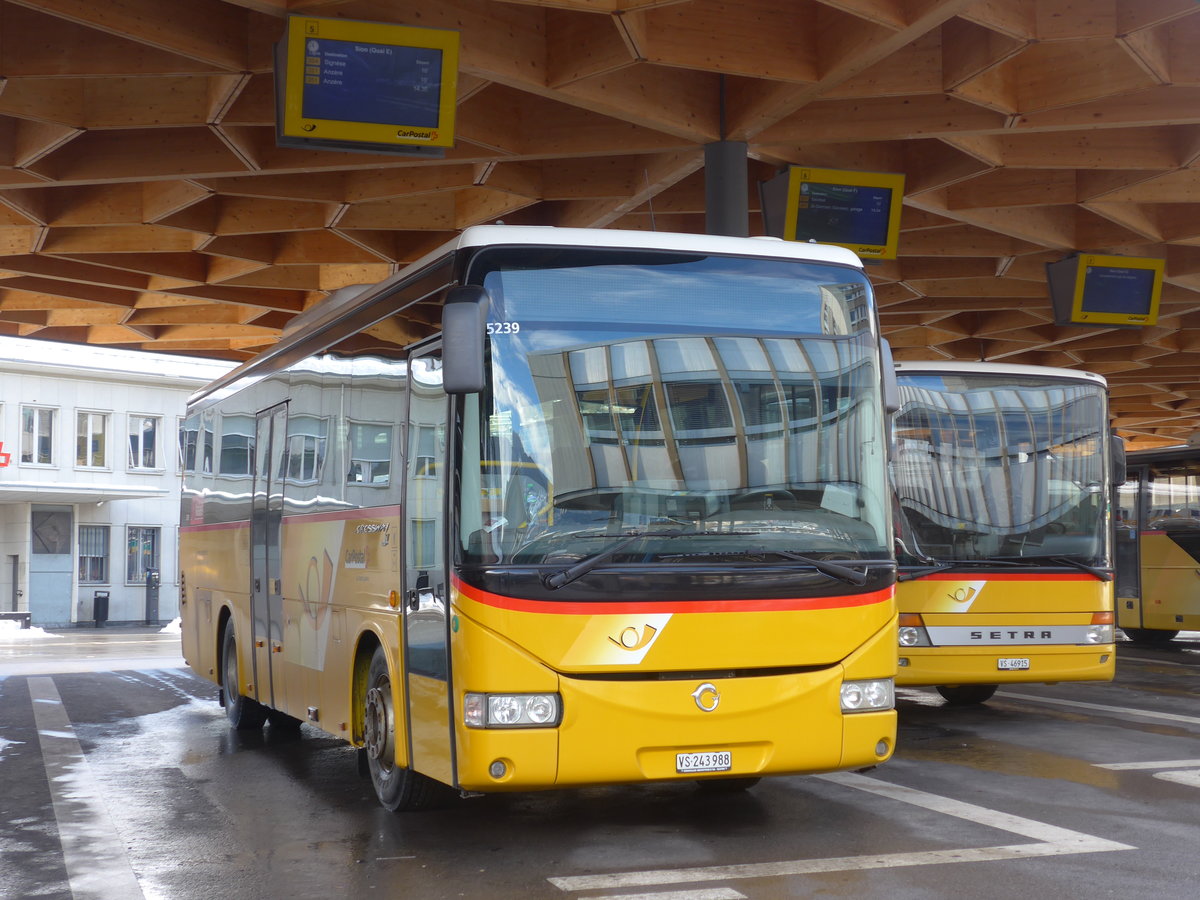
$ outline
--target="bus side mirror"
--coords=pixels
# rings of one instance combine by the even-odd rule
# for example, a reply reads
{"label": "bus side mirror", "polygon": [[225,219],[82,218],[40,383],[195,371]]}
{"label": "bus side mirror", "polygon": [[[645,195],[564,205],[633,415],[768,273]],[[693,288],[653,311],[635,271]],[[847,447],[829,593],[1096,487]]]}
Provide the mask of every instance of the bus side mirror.
{"label": "bus side mirror", "polygon": [[899,411],[900,407],[900,402],[898,384],[893,356],[889,342],[885,339],[881,339],[880,343],[882,374],[882,385],[885,414],[889,416]]}
{"label": "bus side mirror", "polygon": [[490,297],[482,286],[468,285],[454,288],[447,294],[442,317],[443,347],[443,389],[448,394],[467,394],[482,391],[486,382],[485,357],[485,334]]}
{"label": "bus side mirror", "polygon": [[1117,488],[1127,481],[1127,467],[1125,443],[1124,439],[1115,434],[1110,434],[1112,474],[1111,472],[1112,485]]}

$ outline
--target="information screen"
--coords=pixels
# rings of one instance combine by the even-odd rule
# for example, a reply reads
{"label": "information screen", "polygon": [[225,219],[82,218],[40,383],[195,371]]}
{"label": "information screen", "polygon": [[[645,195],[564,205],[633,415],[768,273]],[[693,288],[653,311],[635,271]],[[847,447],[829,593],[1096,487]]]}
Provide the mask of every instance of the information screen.
{"label": "information screen", "polygon": [[845,184],[801,182],[796,212],[796,240],[814,240],[825,243],[883,245],[888,243],[889,225],[893,190],[885,187]]}
{"label": "information screen", "polygon": [[438,49],[378,44],[310,37],[305,44],[302,114],[305,118],[427,128],[438,128],[441,96],[442,51]]}
{"label": "information screen", "polygon": [[1082,311],[1089,312],[1146,315],[1151,312],[1155,274],[1154,270],[1142,268],[1120,268],[1104,266],[1086,266],[1082,296]]}

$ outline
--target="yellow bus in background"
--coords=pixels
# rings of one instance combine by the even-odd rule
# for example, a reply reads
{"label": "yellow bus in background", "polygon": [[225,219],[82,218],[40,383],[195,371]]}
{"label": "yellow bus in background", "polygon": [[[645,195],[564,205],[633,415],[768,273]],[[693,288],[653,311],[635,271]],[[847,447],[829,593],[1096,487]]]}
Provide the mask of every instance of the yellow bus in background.
{"label": "yellow bus in background", "polygon": [[596,230],[481,225],[378,285],[348,290],[300,316],[276,346],[191,398],[182,435],[185,475],[181,536],[183,649],[193,670],[221,685],[220,699],[234,728],[294,727],[303,720],[358,747],[381,803],[392,810],[421,808],[443,794],[687,779],[717,789],[746,788],[761,776],[858,768],[886,761],[894,748],[895,601],[884,398],[894,371],[884,358],[870,285],[857,258],[842,248],[753,239]]}
{"label": "yellow bus in background", "polygon": [[1099,375],[1072,370],[988,363],[897,362],[900,408],[893,418],[894,457],[891,468],[897,506],[898,603],[900,615],[898,685],[934,686],[953,705],[985,703],[1002,683],[1110,680],[1114,673],[1114,624],[1110,528],[1110,486],[1123,480],[1121,443],[1109,434],[1106,383]]}
{"label": "yellow bus in background", "polygon": [[1128,480],[1117,490],[1116,557],[1117,624],[1128,638],[1139,643],[1167,643],[1183,631],[1200,630],[1200,447],[1183,446],[1130,452],[1128,459]]}

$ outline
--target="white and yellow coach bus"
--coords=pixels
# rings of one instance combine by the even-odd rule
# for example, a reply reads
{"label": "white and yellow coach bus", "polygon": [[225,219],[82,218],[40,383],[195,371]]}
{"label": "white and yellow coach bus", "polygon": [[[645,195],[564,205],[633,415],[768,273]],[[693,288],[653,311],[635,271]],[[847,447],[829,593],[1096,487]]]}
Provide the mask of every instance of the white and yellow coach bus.
{"label": "white and yellow coach bus", "polygon": [[881,763],[893,753],[896,622],[883,390],[893,368],[884,365],[871,289],[855,255],[840,248],[747,238],[481,225],[379,284],[313,308],[276,346],[192,397],[182,435],[186,469],[181,530],[183,652],[195,672],[220,684],[222,702],[235,728],[311,723],[361,749],[381,803],[391,809],[420,808],[448,786],[465,793],[681,779],[727,788],[747,786],[763,775],[835,770]]}
{"label": "white and yellow coach bus", "polygon": [[986,702],[1001,683],[1111,680],[1114,674],[1114,614],[1110,503],[1111,487],[1124,481],[1123,444],[1109,433],[1106,383],[1101,376],[1075,370],[989,363],[947,362],[897,362],[900,409],[893,418],[894,459],[892,469],[898,508],[899,685],[934,686],[951,705]]}

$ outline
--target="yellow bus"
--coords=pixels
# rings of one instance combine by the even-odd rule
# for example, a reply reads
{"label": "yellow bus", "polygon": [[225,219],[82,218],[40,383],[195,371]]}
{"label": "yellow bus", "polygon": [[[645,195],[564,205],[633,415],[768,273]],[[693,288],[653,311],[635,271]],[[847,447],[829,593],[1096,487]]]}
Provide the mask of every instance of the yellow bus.
{"label": "yellow bus", "polygon": [[1167,643],[1183,631],[1200,630],[1200,447],[1179,446],[1131,452],[1128,457],[1128,480],[1117,490],[1116,559],[1117,624],[1130,640],[1143,643]]}
{"label": "yellow bus", "polygon": [[185,475],[181,530],[183,649],[191,668],[217,683],[228,718],[236,728],[288,727],[304,720],[358,748],[381,804],[393,810],[422,807],[450,788],[464,793],[687,779],[718,789],[745,788],[764,775],[860,768],[886,761],[894,747],[895,600],[884,396],[895,396],[870,287],[856,256],[840,248],[760,239],[540,227],[478,226],[377,285],[348,291],[304,313],[277,345],[192,397],[182,431]]}
{"label": "yellow bus", "polygon": [[952,706],[988,701],[1001,683],[1111,680],[1115,666],[1109,496],[1111,486],[1123,480],[1123,444],[1109,433],[1106,382],[1098,375],[1073,370],[989,363],[941,362],[897,362],[900,409],[893,417],[893,483],[896,490],[899,630],[898,685],[934,686]]}

